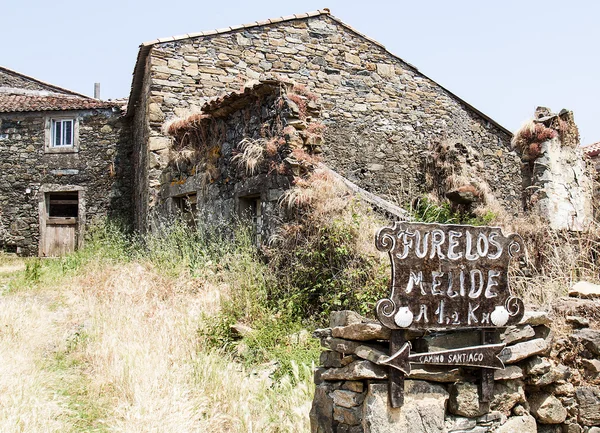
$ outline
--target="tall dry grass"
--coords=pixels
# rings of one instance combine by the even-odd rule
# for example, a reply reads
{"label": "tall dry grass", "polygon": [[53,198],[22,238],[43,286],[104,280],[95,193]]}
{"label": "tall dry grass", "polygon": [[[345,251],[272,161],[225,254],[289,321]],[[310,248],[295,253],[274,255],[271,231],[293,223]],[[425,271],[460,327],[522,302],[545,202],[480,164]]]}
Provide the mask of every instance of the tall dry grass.
{"label": "tall dry grass", "polygon": [[228,296],[229,288],[220,277],[215,279],[163,276],[159,268],[148,262],[132,261],[128,263],[90,264],[79,270],[80,275],[63,279],[52,285],[37,283],[11,290],[8,276],[0,302],[0,432],[17,432],[302,432],[309,431],[308,418],[313,388],[306,366],[295,366],[291,374],[274,383],[258,366],[252,371],[233,361],[229,354],[208,347],[198,330],[219,311],[222,299]]}
{"label": "tall dry grass", "polygon": [[505,219],[501,225],[506,233],[518,233],[524,239],[527,255],[520,265],[513,268],[511,279],[513,289],[529,306],[550,311],[554,303],[561,297],[567,296],[570,288],[579,281],[583,280],[595,283],[600,283],[600,265],[598,261],[600,254],[600,226],[594,221],[585,231],[579,232],[557,231],[553,230],[538,217],[533,216],[508,220]]}

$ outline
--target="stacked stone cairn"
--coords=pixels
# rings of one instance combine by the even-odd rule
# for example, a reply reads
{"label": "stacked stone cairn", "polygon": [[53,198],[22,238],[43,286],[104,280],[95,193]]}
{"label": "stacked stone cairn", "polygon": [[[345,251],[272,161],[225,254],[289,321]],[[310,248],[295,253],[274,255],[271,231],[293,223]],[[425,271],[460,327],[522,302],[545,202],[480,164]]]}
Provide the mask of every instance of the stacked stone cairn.
{"label": "stacked stone cairn", "polygon": [[[583,319],[578,325],[580,329],[561,339],[549,328],[550,318],[546,312],[527,312],[519,325],[497,330],[497,339],[506,345],[500,356],[506,367],[502,370],[495,370],[493,395],[490,403],[481,403],[479,396],[480,369],[464,367],[413,365],[404,385],[404,405],[400,408],[392,408],[388,401],[388,366],[377,365],[379,361],[388,356],[390,331],[377,321],[367,319],[349,310],[331,313],[330,328],[316,330],[314,334],[324,347],[315,376],[316,389],[310,416],[312,433],[376,433],[407,432],[482,433],[486,432],[515,433],[547,432],[558,433],[600,433],[600,360],[600,331],[589,328]],[[404,331],[412,346],[411,352],[430,352],[481,345],[481,330],[433,332]]]}

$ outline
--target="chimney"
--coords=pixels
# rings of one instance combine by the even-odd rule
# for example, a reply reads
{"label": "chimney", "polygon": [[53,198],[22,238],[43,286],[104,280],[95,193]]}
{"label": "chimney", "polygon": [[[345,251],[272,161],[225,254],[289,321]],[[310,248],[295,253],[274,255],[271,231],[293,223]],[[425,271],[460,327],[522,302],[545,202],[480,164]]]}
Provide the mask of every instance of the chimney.
{"label": "chimney", "polygon": [[94,98],[96,99],[100,99],[100,83],[94,83]]}

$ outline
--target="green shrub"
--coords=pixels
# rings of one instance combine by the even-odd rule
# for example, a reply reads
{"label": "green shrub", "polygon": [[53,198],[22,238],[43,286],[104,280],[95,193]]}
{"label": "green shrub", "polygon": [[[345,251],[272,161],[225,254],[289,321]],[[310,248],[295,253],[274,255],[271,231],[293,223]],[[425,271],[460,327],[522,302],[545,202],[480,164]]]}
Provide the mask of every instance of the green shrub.
{"label": "green shrub", "polygon": [[[342,309],[351,309],[368,316],[373,316],[375,302],[386,293],[389,279],[389,263],[386,257],[375,249],[374,240],[376,229],[384,225],[372,212],[361,203],[346,199],[346,205],[329,213],[314,212],[310,206],[298,221],[282,227],[281,241],[271,248],[268,255],[270,259],[269,266],[277,277],[277,285],[270,287],[269,297],[272,307],[292,317],[300,317],[319,326],[326,323],[331,312]],[[293,235],[285,233],[293,229]]]}
{"label": "green shrub", "polygon": [[425,196],[418,198],[411,208],[411,217],[414,222],[450,224],[463,224],[477,226],[487,225],[496,219],[496,215],[492,211],[487,211],[484,215],[480,216],[466,210],[454,209],[449,201],[445,200],[437,203]]}

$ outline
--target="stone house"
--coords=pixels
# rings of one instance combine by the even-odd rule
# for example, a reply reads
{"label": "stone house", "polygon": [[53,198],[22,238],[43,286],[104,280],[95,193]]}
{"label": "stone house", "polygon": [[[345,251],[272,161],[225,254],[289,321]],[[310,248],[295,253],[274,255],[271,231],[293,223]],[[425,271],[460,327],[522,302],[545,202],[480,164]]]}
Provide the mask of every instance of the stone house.
{"label": "stone house", "polygon": [[119,103],[98,100],[38,80],[0,66],[0,159],[2,166],[0,174],[0,243],[3,249],[25,255],[55,256],[71,251],[81,243],[86,225],[91,221],[108,215],[129,218],[131,180],[128,129],[124,122]]}
{"label": "stone house", "polygon": [[[140,45],[125,115],[119,103],[96,100],[0,67],[0,152],[4,152],[0,200],[0,240],[5,248],[25,254],[56,255],[80,245],[84,228],[92,219],[109,215],[122,217],[142,233],[179,212],[192,223],[201,212],[208,221],[229,220],[233,214],[247,214],[261,227],[256,236],[269,236],[284,211],[276,204],[302,170],[314,168],[314,156],[352,189],[387,213],[399,215],[402,207],[420,195],[433,191],[460,204],[492,200],[514,215],[525,210],[522,167],[527,163],[511,148],[512,133],[374,41],[333,16],[326,10],[157,40]],[[262,157],[252,162],[246,154],[257,149],[262,145]]]}
{"label": "stone house", "polygon": [[[520,158],[510,148],[511,133],[488,117],[383,47],[333,16],[325,10],[216,30],[155,40],[141,45],[135,67],[127,114],[132,123],[133,159],[137,174],[134,179],[134,225],[141,231],[146,231],[163,211],[180,205],[182,198],[193,193],[199,198],[206,191],[198,187],[198,177],[206,173],[189,173],[185,179],[173,179],[170,166],[177,139],[169,136],[168,126],[193,114],[202,115],[202,107],[213,98],[234,93],[255,80],[275,80],[293,85],[305,91],[304,104],[314,100],[319,106],[319,120],[325,127],[319,151],[325,164],[359,187],[398,205],[434,188],[450,188],[446,181],[453,174],[453,168],[443,164],[430,165],[443,148],[454,154],[504,207],[515,213],[522,209]],[[244,203],[253,193],[234,193],[226,212],[244,207]],[[245,138],[232,130],[230,134],[240,142]],[[440,181],[434,178],[441,174],[446,177]]]}

